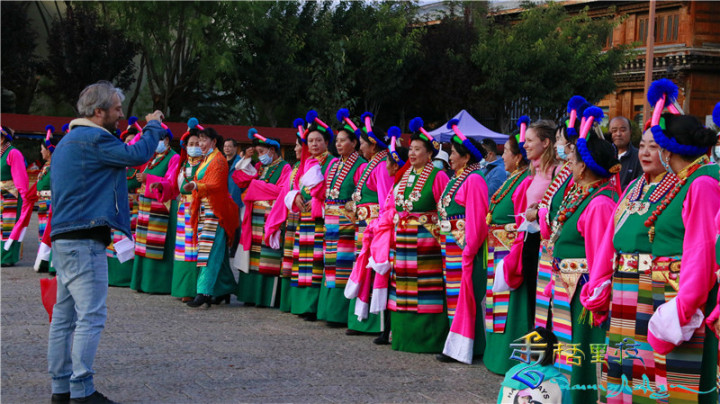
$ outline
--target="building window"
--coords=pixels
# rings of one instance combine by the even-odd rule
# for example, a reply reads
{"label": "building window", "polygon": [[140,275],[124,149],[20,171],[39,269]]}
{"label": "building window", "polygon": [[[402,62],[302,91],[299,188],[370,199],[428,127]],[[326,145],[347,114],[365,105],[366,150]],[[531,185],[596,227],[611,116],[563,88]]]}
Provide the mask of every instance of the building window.
{"label": "building window", "polygon": [[[655,43],[661,44],[677,42],[678,38],[678,32],[679,16],[676,12],[672,14],[660,14],[656,16],[655,27]],[[637,39],[644,45],[647,43],[647,39],[649,27],[648,17],[639,18]]]}

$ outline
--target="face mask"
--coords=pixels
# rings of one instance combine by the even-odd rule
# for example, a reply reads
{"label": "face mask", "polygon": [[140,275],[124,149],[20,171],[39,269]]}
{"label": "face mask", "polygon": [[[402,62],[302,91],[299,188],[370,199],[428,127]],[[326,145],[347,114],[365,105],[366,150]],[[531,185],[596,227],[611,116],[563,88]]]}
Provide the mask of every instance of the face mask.
{"label": "face mask", "polygon": [[719,162],[720,162],[720,146],[714,146],[713,150],[715,151],[713,153],[714,161]]}
{"label": "face mask", "polygon": [[661,149],[659,149],[658,152],[661,164],[665,170],[669,173],[674,174],[674,173],[671,167],[663,158]]}
{"label": "face mask", "polygon": [[438,160],[434,160],[433,162],[433,166],[438,169],[443,170],[444,170],[444,165],[443,161]]}
{"label": "face mask", "polygon": [[161,153],[165,152],[167,150],[167,146],[164,141],[160,141],[157,146],[156,149],[156,153],[160,154]]}
{"label": "face mask", "polygon": [[559,159],[566,160],[567,160],[567,156],[565,152],[565,146],[563,145],[556,145],[556,151],[559,158]]}
{"label": "face mask", "polygon": [[191,146],[187,147],[187,152],[188,156],[193,157],[198,157],[202,155],[202,151],[200,147],[198,146]]}
{"label": "face mask", "polygon": [[260,161],[262,165],[267,165],[271,163],[272,161],[272,157],[268,154],[261,155],[259,158],[259,162]]}
{"label": "face mask", "polygon": [[484,169],[487,165],[488,164],[486,160],[483,158],[479,163],[481,169]]}

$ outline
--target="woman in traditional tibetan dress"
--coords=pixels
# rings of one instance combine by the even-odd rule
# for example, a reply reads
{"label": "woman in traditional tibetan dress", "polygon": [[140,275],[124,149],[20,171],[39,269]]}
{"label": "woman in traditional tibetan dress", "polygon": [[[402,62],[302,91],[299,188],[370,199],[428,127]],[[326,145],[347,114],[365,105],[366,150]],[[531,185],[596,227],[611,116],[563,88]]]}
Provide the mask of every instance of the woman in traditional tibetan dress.
{"label": "woman in traditional tibetan dress", "polygon": [[197,281],[197,294],[194,300],[187,303],[188,307],[212,306],[212,296],[219,297],[229,303],[230,294],[236,292],[237,284],[229,264],[228,244],[232,244],[230,239],[239,225],[239,209],[230,196],[227,180],[229,171],[226,159],[216,146],[224,144],[222,139],[213,128],[203,128],[199,125],[195,125],[200,131],[199,145],[205,157],[195,173],[193,180],[183,186],[184,191],[192,193],[190,225],[194,227],[198,250],[197,266],[199,270]]}
{"label": "woman in traditional tibetan dress", "polygon": [[[617,207],[591,269],[591,279],[583,289],[581,298],[583,305],[593,313],[595,322],[600,323],[610,310],[606,364],[603,370],[603,379],[607,376],[607,393],[602,393],[602,399],[611,402],[655,402],[658,391],[665,402],[718,402],[715,388],[717,355],[717,337],[703,325],[704,314],[708,314],[715,303],[716,283],[715,243],[716,237],[714,226],[708,225],[720,208],[720,196],[718,166],[708,163],[706,152],[716,141],[716,133],[701,126],[695,117],[660,113],[666,107],[673,112],[680,112],[674,102],[677,89],[669,80],[662,79],[652,84],[647,100],[655,107],[651,123],[651,131],[660,162],[666,171],[656,177],[647,172],[630,185]],[[647,131],[641,144],[640,160],[644,171],[647,167],[647,149],[651,139]]]}
{"label": "woman in traditional tibetan dress", "polygon": [[[586,110],[577,144],[569,159],[572,168],[573,182],[552,221],[553,263],[552,282],[553,297],[552,312],[552,328],[561,344],[555,365],[568,377],[571,385],[597,385],[597,365],[590,362],[588,356],[582,365],[573,365],[572,349],[580,348],[580,352],[591,353],[591,345],[600,345],[606,340],[604,328],[592,325],[590,321],[585,321],[579,291],[588,279],[588,273],[594,262],[595,254],[610,220],[620,189],[618,180],[611,179],[621,168],[613,145],[591,131],[594,121],[601,121],[603,113],[598,107],[591,107]],[[597,402],[598,390],[571,390],[572,402]]]}
{"label": "woman in traditional tibetan dress", "polygon": [[25,159],[20,151],[12,146],[13,134],[11,129],[3,126],[0,138],[0,183],[1,187],[0,208],[2,223],[2,256],[1,263],[3,267],[15,265],[19,260],[22,241],[26,232],[36,195],[30,195],[30,191]]}
{"label": "woman in traditional tibetan dress", "polygon": [[202,151],[199,145],[199,132],[197,128],[191,128],[182,137],[180,143],[182,150],[180,163],[176,171],[168,171],[164,177],[148,175],[146,179],[146,184],[153,189],[153,195],[157,201],[164,203],[168,201],[177,199],[178,205],[176,219],[176,228],[167,230],[175,233],[175,244],[171,296],[181,298],[181,301],[186,303],[192,300],[197,294],[198,267],[197,269],[198,251],[197,241],[195,235],[197,229],[191,225],[192,191],[185,190],[185,186],[193,179],[203,159]]}
{"label": "woman in traditional tibetan dress", "polygon": [[440,144],[424,130],[422,119],[414,118],[409,125],[413,134],[408,158],[412,168],[405,172],[399,184],[396,199],[396,251],[389,292],[388,308],[391,312],[392,349],[401,351],[423,353],[441,353],[449,329],[445,308],[442,254],[439,240],[440,234],[437,205],[448,182],[447,174],[433,166],[432,159],[440,149]]}
{"label": "woman in traditional tibetan dress", "polygon": [[[381,135],[372,130],[371,120],[372,116],[366,113],[363,117],[365,130],[360,132],[360,153],[369,163],[362,168],[360,179],[352,196],[355,206],[356,218],[355,241],[355,255],[359,256],[363,246],[364,231],[377,219],[385,208],[387,197],[392,188],[393,178],[389,175],[386,167],[388,154],[386,139]],[[345,334],[354,335],[365,333],[378,333],[384,331],[385,318],[387,314],[385,310],[380,311],[376,314],[369,313],[372,287],[374,282],[375,272],[365,267],[359,268],[356,261],[353,271],[357,271],[358,282],[353,281],[352,275],[345,289],[345,296],[351,298],[348,309],[348,329]],[[338,113],[338,119],[349,121],[347,110],[341,109]],[[399,127],[393,127],[397,132],[394,136],[401,136]],[[359,293],[363,294],[361,298],[357,297]],[[361,285],[365,290],[360,292]],[[359,279],[361,272],[363,279]]]}
{"label": "woman in traditional tibetan dress", "polygon": [[34,269],[39,272],[46,272],[50,269],[49,260],[49,251],[45,252],[47,246],[42,241],[44,233],[49,222],[49,216],[51,204],[50,175],[50,165],[52,154],[57,143],[57,138],[53,138],[54,127],[51,124],[45,127],[47,131],[45,141],[41,145],[41,156],[45,162],[40,173],[39,173],[36,185],[36,190],[38,198],[38,227],[40,244]]}
{"label": "woman in traditional tibetan dress", "polygon": [[582,114],[589,104],[581,96],[573,96],[568,103],[567,109],[569,114],[569,119],[560,123],[556,130],[555,156],[560,165],[544,195],[536,207],[529,207],[526,217],[530,221],[537,220],[540,227],[541,241],[536,290],[535,327],[545,327],[551,329],[548,325],[551,300],[551,290],[549,286],[552,275],[552,253],[553,245],[550,241],[551,230],[550,221],[557,213],[560,205],[568,190],[569,185],[572,181],[572,171],[568,159],[568,155],[574,152],[575,142],[579,133]]}
{"label": "woman in traditional tibetan dress", "polygon": [[293,257],[298,261],[297,270],[293,267],[291,282],[291,313],[299,315],[309,322],[317,320],[318,302],[323,276],[323,240],[325,236],[323,214],[326,185],[325,178],[328,171],[331,159],[328,154],[327,148],[333,137],[332,129],[323,122],[311,110],[306,118],[310,126],[305,137],[310,158],[302,159],[300,185],[297,191],[290,191],[285,200],[293,200],[293,211],[300,213],[300,219],[294,242]]}
{"label": "woman in traditional tibetan dress", "polygon": [[249,251],[249,266],[241,268],[238,282],[237,299],[249,306],[278,307],[281,285],[279,278],[281,272],[283,251],[279,242],[283,236],[281,232],[276,235],[278,243],[275,248],[263,242],[264,228],[272,208],[281,190],[281,186],[287,182],[292,170],[291,166],[280,155],[280,144],[275,140],[266,138],[259,134],[256,129],[250,128],[249,134],[260,160],[253,168],[250,158],[245,158],[237,163],[233,178],[234,182],[241,188],[247,188],[243,201],[246,207],[241,234],[241,244],[244,251]]}
{"label": "woman in traditional tibetan dress", "polygon": [[[503,273],[498,273],[498,269],[506,265],[505,260],[513,249],[517,249],[522,246],[514,240],[523,237],[523,232],[518,232],[517,228],[521,221],[520,215],[523,211],[525,194],[528,183],[524,180],[530,176],[529,163],[522,151],[519,136],[510,136],[504,146],[503,159],[506,171],[511,174],[490,200],[489,212],[487,217],[488,231],[487,279],[485,320],[486,342],[483,360],[487,369],[496,374],[503,374],[517,363],[509,359],[512,352],[510,345],[515,340],[521,337],[530,330],[529,311],[531,297],[526,285],[512,291],[496,291],[495,283],[505,284]],[[515,253],[512,257],[516,260],[510,265],[521,265],[517,262],[519,254]]]}
{"label": "woman in traditional tibetan dress", "polygon": [[[115,248],[115,243],[119,242],[126,237],[123,233],[117,230],[113,229],[112,233],[113,243],[106,247],[106,254],[108,258],[108,280],[109,286],[122,287],[130,287],[134,263],[134,258],[128,260],[123,262],[119,262]],[[128,201],[130,212],[130,216],[131,232],[134,233],[137,225],[138,209],[138,190],[141,185],[137,178],[137,174],[143,167],[126,167],[126,175],[128,191]],[[131,117],[128,121],[129,125],[127,129],[120,134],[120,140],[127,144],[133,144],[138,140],[141,135],[141,129],[137,123],[137,117]]]}
{"label": "woman in traditional tibetan dress", "polygon": [[349,301],[343,294],[355,261],[355,213],[352,197],[362,173],[361,167],[368,162],[357,152],[358,142],[358,130],[354,123],[350,126],[345,121],[335,137],[335,146],[340,157],[331,161],[326,177],[325,222],[325,235],[323,245],[324,265],[323,276],[318,304],[317,318],[326,321],[329,326],[343,326],[347,324]]}
{"label": "woman in traditional tibetan dress", "polygon": [[[282,247],[283,251],[280,275],[280,294],[279,309],[284,312],[291,312],[291,280],[293,268],[297,271],[298,262],[293,259],[293,252],[294,240],[299,220],[299,212],[292,212],[294,200],[290,199],[286,205],[286,197],[291,191],[298,190],[300,166],[301,162],[297,161],[294,165],[288,180],[282,187],[276,200],[269,214],[264,230],[264,242],[266,246],[281,248],[280,234],[284,235]],[[301,159],[303,140],[299,137],[304,130],[304,120],[300,119],[298,136],[294,149],[296,158]]]}
{"label": "woman in traditional tibetan dress", "polygon": [[142,292],[149,293],[167,294],[171,292],[175,241],[175,233],[168,230],[176,228],[177,201],[173,200],[163,204],[155,199],[151,190],[145,182],[147,176],[164,177],[168,171],[174,172],[178,169],[180,157],[175,151],[170,148],[170,132],[167,137],[159,142],[154,156],[136,176],[138,181],[142,184],[138,192],[139,210],[135,236],[135,255],[130,285],[131,289]]}
{"label": "woman in traditional tibetan dress", "polygon": [[485,347],[485,338],[483,304],[487,283],[487,276],[485,252],[487,233],[488,196],[487,186],[479,163],[484,157],[484,150],[480,144],[464,136],[457,126],[459,120],[453,119],[447,125],[456,132],[451,141],[450,166],[456,173],[447,185],[438,204],[438,212],[441,223],[441,242],[444,259],[444,272],[446,296],[446,305],[450,322],[450,331],[447,337],[443,351],[437,358],[442,361],[446,361],[450,358],[471,365],[474,356],[483,354]]}

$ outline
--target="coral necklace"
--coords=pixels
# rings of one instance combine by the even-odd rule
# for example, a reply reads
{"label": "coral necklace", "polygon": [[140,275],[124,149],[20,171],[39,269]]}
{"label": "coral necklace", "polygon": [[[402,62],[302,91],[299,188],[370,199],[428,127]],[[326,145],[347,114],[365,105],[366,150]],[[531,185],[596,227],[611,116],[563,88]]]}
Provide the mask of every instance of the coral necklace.
{"label": "coral necklace", "polygon": [[677,176],[679,179],[673,188],[665,197],[662,202],[658,205],[649,218],[645,221],[644,225],[649,228],[648,235],[650,243],[654,243],[655,231],[655,223],[664,210],[666,209],[685,184],[690,176],[701,167],[709,163],[708,157],[704,155],[703,156],[684,169]]}

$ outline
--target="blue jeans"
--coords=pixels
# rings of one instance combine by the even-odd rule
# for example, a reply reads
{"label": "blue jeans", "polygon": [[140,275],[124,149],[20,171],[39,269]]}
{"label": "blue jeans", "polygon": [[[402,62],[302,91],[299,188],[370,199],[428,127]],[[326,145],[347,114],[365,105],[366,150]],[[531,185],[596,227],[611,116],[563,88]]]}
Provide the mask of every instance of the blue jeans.
{"label": "blue jeans", "polygon": [[73,240],[69,239],[61,239],[52,242],[53,263],[57,272],[57,300],[53,310],[52,320],[49,333],[48,352],[48,370],[52,377],[52,393],[70,393],[72,398],[85,397],[95,392],[93,381],[93,363],[107,315],[106,299],[108,290],[108,266],[103,243],[90,239]]}

